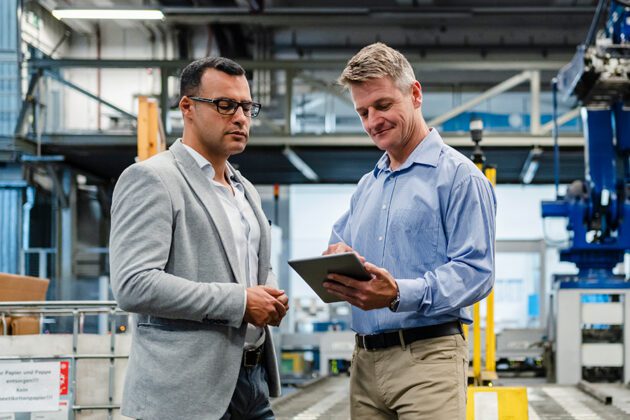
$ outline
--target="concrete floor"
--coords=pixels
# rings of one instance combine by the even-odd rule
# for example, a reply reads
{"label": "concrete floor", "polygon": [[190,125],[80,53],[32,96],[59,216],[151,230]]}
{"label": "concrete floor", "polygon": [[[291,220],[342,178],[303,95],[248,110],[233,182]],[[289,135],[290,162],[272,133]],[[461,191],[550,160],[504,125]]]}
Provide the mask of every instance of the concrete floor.
{"label": "concrete floor", "polygon": [[[501,384],[508,386],[526,386],[528,391],[529,415],[529,420],[613,420],[630,419],[630,389],[618,384],[597,385],[599,388],[613,396],[613,404],[607,406],[576,388],[572,386],[562,386],[544,383],[544,380],[533,378],[515,378],[501,380]],[[278,399],[273,402],[274,411],[278,420],[315,420],[319,419],[344,420],[349,419],[348,389],[349,378],[345,376],[327,378]]]}

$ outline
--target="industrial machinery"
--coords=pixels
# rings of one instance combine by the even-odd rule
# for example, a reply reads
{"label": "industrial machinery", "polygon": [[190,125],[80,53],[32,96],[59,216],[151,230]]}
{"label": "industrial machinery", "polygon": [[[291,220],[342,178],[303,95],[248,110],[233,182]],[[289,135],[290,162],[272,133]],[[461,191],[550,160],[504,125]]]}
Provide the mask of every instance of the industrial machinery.
{"label": "industrial machinery", "polygon": [[[565,97],[574,96],[580,102],[584,133],[585,180],[575,181],[568,187],[565,196],[542,204],[542,217],[562,217],[568,220],[569,246],[560,252],[560,260],[574,263],[579,271],[577,275],[556,275],[554,279],[556,326],[555,348],[556,360],[556,379],[558,383],[575,384],[582,380],[630,382],[630,283],[622,276],[613,274],[613,268],[623,260],[630,246],[630,0],[600,0],[585,43],[579,46],[573,60],[560,71],[557,78],[557,88]],[[601,19],[608,9],[608,18],[604,29],[598,32]],[[556,146],[556,192],[558,175],[558,163]],[[557,145],[557,127],[555,133]]]}

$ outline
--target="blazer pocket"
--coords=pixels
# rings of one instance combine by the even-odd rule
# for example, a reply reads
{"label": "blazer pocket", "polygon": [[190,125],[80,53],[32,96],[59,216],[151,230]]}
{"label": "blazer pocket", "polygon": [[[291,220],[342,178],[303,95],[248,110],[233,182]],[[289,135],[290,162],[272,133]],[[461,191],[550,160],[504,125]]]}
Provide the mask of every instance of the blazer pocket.
{"label": "blazer pocket", "polygon": [[137,325],[138,328],[143,328],[147,330],[153,329],[154,330],[177,332],[175,331],[189,331],[212,330],[216,330],[218,326],[222,326],[228,324],[229,320],[210,320],[202,322],[198,322],[182,320],[166,320],[163,319],[159,322],[139,322]]}
{"label": "blazer pocket", "polygon": [[143,323],[138,323],[137,326],[138,328],[153,329],[164,331],[176,331],[176,329],[171,326],[167,325],[158,324],[142,322]]}

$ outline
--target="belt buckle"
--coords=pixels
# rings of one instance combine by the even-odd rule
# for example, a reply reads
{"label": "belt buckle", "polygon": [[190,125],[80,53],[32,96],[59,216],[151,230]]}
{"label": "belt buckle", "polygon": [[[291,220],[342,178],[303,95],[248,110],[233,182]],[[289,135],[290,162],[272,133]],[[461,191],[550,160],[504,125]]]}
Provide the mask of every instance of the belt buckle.
{"label": "belt buckle", "polygon": [[259,363],[261,359],[262,351],[259,350],[261,349],[248,349],[244,351],[243,356],[243,366],[246,367],[250,367],[248,368],[254,367]]}
{"label": "belt buckle", "polygon": [[405,351],[406,349],[406,342],[405,342],[403,330],[401,329],[402,330],[398,330],[399,339],[402,350]]}
{"label": "belt buckle", "polygon": [[370,351],[370,349],[367,344],[366,339],[366,335],[361,335],[363,336],[360,336],[362,340],[362,346],[365,350]]}
{"label": "belt buckle", "polygon": [[378,347],[379,346],[374,346],[370,347],[368,343],[368,336],[371,336],[367,334],[365,335],[361,335],[361,345],[365,350],[370,351],[376,350]]}

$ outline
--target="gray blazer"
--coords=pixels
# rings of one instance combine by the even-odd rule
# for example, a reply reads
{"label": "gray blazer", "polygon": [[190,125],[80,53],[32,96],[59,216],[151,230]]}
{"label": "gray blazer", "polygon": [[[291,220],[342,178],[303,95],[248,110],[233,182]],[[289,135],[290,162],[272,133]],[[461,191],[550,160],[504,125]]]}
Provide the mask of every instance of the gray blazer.
{"label": "gray blazer", "polygon": [[[134,314],[133,336],[122,405],[122,414],[144,420],[167,419],[207,420],[220,418],[226,411],[235,387],[240,367],[246,329],[244,321],[246,279],[239,277],[236,247],[228,220],[217,195],[208,184],[208,179],[178,139],[168,150],[126,169],[120,177],[114,191],[111,215],[110,257],[112,290],[120,308]],[[259,283],[277,287],[270,265],[270,227],[261,209],[259,196],[251,184],[235,171],[260,224],[261,236],[258,273]],[[280,395],[280,385],[275,353],[269,328],[266,328],[265,363],[271,397]]]}

